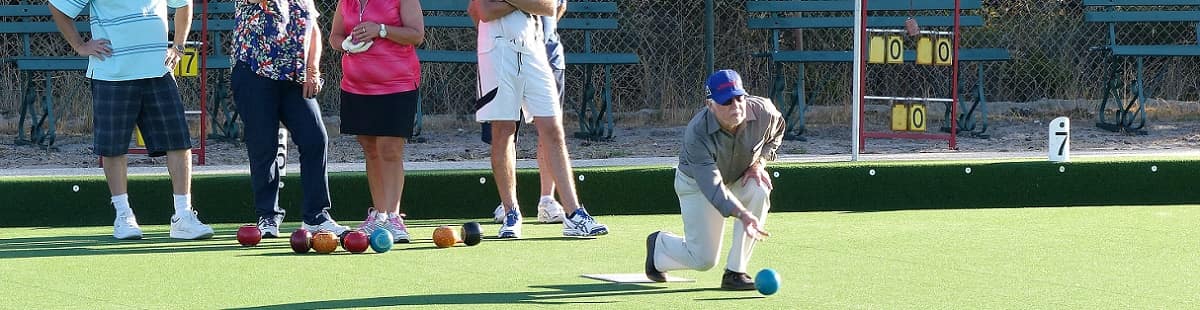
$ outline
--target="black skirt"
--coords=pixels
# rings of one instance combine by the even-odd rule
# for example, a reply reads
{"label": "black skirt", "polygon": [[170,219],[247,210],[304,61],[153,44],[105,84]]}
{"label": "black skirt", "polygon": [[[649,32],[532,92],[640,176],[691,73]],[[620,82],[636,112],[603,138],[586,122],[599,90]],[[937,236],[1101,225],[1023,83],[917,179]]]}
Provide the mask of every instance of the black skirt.
{"label": "black skirt", "polygon": [[341,94],[341,104],[340,108],[341,122],[341,133],[345,134],[375,136],[389,136],[411,138],[414,131],[415,116],[418,103],[418,90],[384,95],[362,95],[350,93],[343,90]]}

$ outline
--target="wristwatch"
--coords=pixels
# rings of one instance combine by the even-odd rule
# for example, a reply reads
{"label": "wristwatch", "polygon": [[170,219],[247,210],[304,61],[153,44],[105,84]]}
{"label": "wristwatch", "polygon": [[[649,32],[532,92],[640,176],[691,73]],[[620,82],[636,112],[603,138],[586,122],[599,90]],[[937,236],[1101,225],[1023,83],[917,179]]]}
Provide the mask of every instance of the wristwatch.
{"label": "wristwatch", "polygon": [[380,24],[380,29],[378,34],[380,38],[382,38],[386,39],[387,33],[386,25],[384,24]]}
{"label": "wristwatch", "polygon": [[182,54],[184,51],[184,47],[182,46],[184,45],[171,43],[169,47],[173,48]]}

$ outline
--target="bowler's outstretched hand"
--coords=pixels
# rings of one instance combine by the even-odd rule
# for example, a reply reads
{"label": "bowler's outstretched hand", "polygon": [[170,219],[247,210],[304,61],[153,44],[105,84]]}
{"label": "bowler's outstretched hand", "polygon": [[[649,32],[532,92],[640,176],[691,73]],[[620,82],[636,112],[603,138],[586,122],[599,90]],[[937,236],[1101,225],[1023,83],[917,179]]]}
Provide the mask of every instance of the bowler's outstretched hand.
{"label": "bowler's outstretched hand", "polygon": [[743,211],[739,215],[739,219],[744,226],[745,233],[755,240],[762,241],[771,235],[762,228],[758,218],[748,212]]}

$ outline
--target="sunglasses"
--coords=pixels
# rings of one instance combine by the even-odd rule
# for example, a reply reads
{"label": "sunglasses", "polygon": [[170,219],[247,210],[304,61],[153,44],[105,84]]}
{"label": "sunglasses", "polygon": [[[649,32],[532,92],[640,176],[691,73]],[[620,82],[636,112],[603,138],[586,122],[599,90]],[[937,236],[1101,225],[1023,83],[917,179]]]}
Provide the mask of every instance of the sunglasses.
{"label": "sunglasses", "polygon": [[724,102],[717,102],[714,100],[718,105],[724,106],[728,106],[733,104],[736,99],[744,97],[744,95],[739,95],[732,97]]}

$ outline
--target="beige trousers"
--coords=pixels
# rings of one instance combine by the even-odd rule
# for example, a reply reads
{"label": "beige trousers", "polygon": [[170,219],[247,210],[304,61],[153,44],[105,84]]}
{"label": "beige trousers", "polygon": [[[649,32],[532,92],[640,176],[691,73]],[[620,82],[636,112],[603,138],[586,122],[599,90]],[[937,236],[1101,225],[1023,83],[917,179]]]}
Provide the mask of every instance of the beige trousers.
{"label": "beige trousers", "polygon": [[[687,269],[704,271],[710,269],[716,265],[723,240],[725,219],[703,194],[694,180],[677,170],[674,186],[680,202],[681,214],[683,219],[685,236],[681,237],[667,232],[659,234],[654,255],[656,268],[660,271],[682,270]],[[759,219],[761,225],[765,226],[767,212],[770,205],[770,190],[756,182],[748,182],[744,187],[739,180],[728,188],[745,208]],[[744,227],[740,220],[734,219],[733,244],[727,259],[726,269],[737,272],[746,272],[755,241],[745,234]]]}

